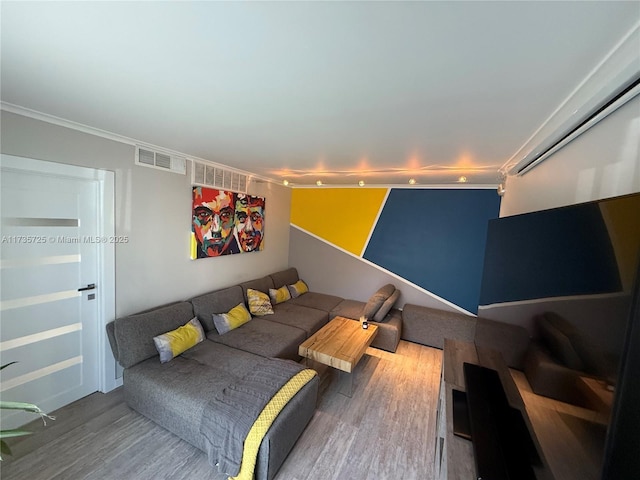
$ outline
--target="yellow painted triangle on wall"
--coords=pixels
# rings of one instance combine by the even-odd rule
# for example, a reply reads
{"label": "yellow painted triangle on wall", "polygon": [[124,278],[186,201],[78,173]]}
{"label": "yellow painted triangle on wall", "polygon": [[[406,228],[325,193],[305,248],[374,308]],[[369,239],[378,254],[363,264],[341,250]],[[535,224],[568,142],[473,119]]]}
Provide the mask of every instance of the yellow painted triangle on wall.
{"label": "yellow painted triangle on wall", "polygon": [[293,188],[292,192],[291,209],[291,223],[359,257],[375,221],[387,191],[385,188],[373,188],[361,189],[339,188],[297,189]]}

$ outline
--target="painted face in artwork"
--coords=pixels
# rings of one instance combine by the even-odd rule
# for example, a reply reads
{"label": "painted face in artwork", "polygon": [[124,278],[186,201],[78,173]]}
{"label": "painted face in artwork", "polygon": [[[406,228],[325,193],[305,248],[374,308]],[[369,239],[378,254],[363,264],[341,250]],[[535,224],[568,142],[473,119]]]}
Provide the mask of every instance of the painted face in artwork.
{"label": "painted face in artwork", "polygon": [[234,225],[234,210],[233,193],[225,191],[194,187],[193,230],[198,243],[198,257],[207,257],[218,256],[228,253],[228,249],[233,237],[232,233]]}
{"label": "painted face in artwork", "polygon": [[262,244],[264,223],[264,198],[242,194],[238,194],[236,205],[236,233],[240,249],[245,252],[257,251],[262,249]]}

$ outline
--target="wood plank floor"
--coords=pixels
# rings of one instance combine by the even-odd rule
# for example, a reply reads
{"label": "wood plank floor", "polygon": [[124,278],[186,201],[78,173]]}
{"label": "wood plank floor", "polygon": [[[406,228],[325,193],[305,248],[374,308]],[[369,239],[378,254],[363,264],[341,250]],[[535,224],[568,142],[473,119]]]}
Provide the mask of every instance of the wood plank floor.
{"label": "wood plank floor", "polygon": [[[402,341],[395,355],[370,347],[354,372],[353,395],[349,398],[339,393],[337,375],[329,374],[324,380],[317,408],[313,418],[280,470],[275,480],[394,479],[433,479],[434,464],[436,411],[442,358],[440,350]],[[96,393],[55,412],[57,419],[44,427],[39,420],[27,426],[35,434],[10,441],[13,454],[0,464],[0,475],[3,480],[106,479],[202,479],[221,480],[226,477],[213,472],[203,453],[129,408],[123,401],[121,388],[107,394]]]}

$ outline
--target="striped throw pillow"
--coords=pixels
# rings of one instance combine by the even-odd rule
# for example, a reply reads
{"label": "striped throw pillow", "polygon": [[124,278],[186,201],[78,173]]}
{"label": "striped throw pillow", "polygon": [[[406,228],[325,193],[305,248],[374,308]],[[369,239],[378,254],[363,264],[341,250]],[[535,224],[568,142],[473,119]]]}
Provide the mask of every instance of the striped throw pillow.
{"label": "striped throw pillow", "polygon": [[247,295],[249,307],[249,310],[252,315],[262,316],[272,314],[274,314],[274,312],[268,295],[260,291],[252,289],[247,289]]}

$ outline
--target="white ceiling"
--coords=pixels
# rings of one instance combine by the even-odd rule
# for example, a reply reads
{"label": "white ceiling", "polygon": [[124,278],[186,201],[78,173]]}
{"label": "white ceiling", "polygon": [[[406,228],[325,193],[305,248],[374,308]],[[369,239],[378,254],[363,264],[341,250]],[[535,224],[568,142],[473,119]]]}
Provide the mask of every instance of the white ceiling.
{"label": "white ceiling", "polygon": [[1,91],[2,101],[280,181],[285,178],[295,185],[314,184],[318,178],[328,184],[354,184],[362,178],[369,184],[404,184],[411,176],[423,184],[453,183],[462,174],[473,184],[497,184],[499,167],[512,158],[557,107],[640,19],[640,2],[582,2],[229,2],[1,2]]}

